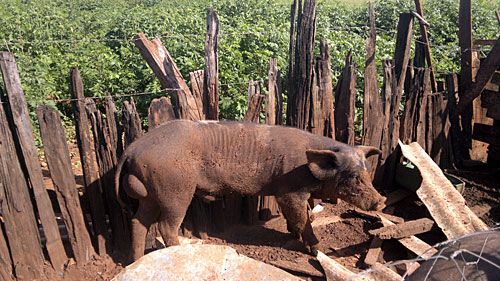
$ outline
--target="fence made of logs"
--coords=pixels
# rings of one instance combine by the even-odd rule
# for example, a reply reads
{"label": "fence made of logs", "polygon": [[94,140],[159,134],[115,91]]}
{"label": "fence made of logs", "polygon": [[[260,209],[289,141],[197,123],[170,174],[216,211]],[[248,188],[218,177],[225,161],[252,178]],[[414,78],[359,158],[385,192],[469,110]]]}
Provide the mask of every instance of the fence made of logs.
{"label": "fence made of logs", "polygon": [[[123,102],[122,110],[117,110],[112,95],[98,100],[84,96],[82,79],[77,69],[71,69],[69,83],[78,148],[83,172],[83,190],[77,189],[66,138],[58,111],[48,106],[40,106],[36,111],[44,153],[56,197],[52,202],[45,185],[29,113],[13,53],[1,52],[0,63],[4,83],[0,106],[0,275],[3,280],[31,280],[43,275],[48,262],[56,272],[62,272],[70,259],[82,266],[95,255],[127,256],[130,242],[130,216],[123,211],[116,200],[113,187],[115,166],[124,149],[134,141],[147,133],[142,127],[141,119],[147,119],[148,131],[176,117],[193,120],[219,119],[218,55],[217,44],[219,28],[216,12],[209,10],[207,14],[207,30],[205,44],[205,69],[190,72],[190,88],[175,64],[174,59],[159,39],[150,40],[143,34],[138,34],[134,41],[139,51],[153,71],[166,95],[151,102],[147,116],[139,116],[133,98]],[[381,149],[383,154],[370,160],[370,167],[376,187],[383,191],[392,190],[396,164],[399,160],[398,141],[419,143],[442,168],[453,167],[468,157],[469,147],[464,119],[457,112],[460,81],[456,74],[447,75],[445,81],[437,81],[432,68],[430,46],[415,42],[422,52],[417,51],[414,58],[410,58],[414,14],[402,13],[398,24],[394,59],[383,61],[383,86],[379,89],[375,56],[376,28],[373,6],[369,6],[369,31],[366,43],[364,76],[363,137],[357,140],[355,133],[356,67],[352,60],[352,50],[346,54],[345,65],[336,85],[333,84],[329,47],[325,40],[320,41],[319,56],[314,57],[316,13],[315,0],[296,1],[292,4],[289,55],[288,80],[284,84],[275,59],[270,59],[267,88],[261,81],[250,81],[248,89],[248,109],[243,122],[264,122],[270,125],[286,124],[350,144],[372,145]],[[229,225],[241,223],[251,224],[280,215],[277,205],[272,196],[247,196],[229,195],[210,202],[198,197],[194,198],[182,225],[182,235],[206,238],[209,233],[224,231]],[[288,100],[285,115],[282,92],[283,84],[287,90]],[[426,26],[420,21],[421,37],[427,39]],[[153,240],[156,230],[153,224],[148,239]],[[134,204],[122,194],[127,203]]]}

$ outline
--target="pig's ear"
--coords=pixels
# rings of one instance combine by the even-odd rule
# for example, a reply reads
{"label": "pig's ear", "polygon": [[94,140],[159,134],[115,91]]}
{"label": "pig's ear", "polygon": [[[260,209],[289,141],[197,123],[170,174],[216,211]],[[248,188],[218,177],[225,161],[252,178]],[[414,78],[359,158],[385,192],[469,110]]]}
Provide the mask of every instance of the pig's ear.
{"label": "pig's ear", "polygon": [[328,178],[333,177],[335,169],[338,165],[337,164],[337,158],[334,152],[330,150],[314,150],[310,149],[306,151],[308,163],[308,167],[314,177],[320,180],[324,180]]}
{"label": "pig's ear", "polygon": [[377,148],[372,146],[367,146],[359,145],[355,147],[365,156],[365,158],[371,157],[369,156],[377,155],[382,153],[382,151]]}

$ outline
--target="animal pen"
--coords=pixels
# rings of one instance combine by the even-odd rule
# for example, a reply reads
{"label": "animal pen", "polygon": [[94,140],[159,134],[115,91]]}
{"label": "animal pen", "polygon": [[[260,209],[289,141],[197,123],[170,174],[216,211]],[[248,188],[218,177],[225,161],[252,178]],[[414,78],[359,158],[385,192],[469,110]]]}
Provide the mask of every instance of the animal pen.
{"label": "animal pen", "polygon": [[[375,57],[376,27],[373,6],[369,8],[369,29],[365,52],[362,138],[357,139],[354,130],[357,70],[352,58],[353,49],[346,54],[345,65],[336,85],[332,84],[332,74],[328,44],[324,39],[319,41],[319,55],[315,56],[316,36],[316,5],[315,0],[294,1],[291,9],[291,23],[287,82],[283,81],[275,59],[270,59],[268,83],[248,81],[248,108],[243,121],[292,126],[347,143],[379,147],[383,154],[372,158],[369,163],[375,186],[388,196],[388,208],[413,192],[400,187],[396,175],[401,167],[402,154],[416,166],[425,168],[441,184],[441,169],[463,166],[471,158],[486,158],[489,163],[498,164],[500,160],[500,40],[484,40],[473,43],[471,33],[471,1],[461,0],[460,23],[461,72],[447,74],[444,81],[437,79],[420,0],[416,0],[416,12],[400,13],[393,59],[383,61],[383,85],[379,90]],[[109,254],[126,257],[130,246],[130,215],[122,210],[116,199],[114,188],[115,166],[125,148],[146,133],[133,97],[123,102],[121,110],[117,109],[113,94],[103,98],[85,97],[79,70],[73,67],[69,74],[71,98],[66,101],[72,105],[79,153],[82,165],[84,188],[80,193],[77,189],[66,138],[59,113],[51,107],[39,106],[36,111],[44,153],[57,198],[50,198],[45,186],[28,106],[24,96],[14,54],[2,51],[0,61],[4,85],[1,95],[0,122],[0,280],[32,280],[46,275],[48,270],[61,274],[72,258],[77,266],[90,262],[95,255],[102,256]],[[219,24],[215,11],[208,10],[205,46],[205,69],[190,72],[189,84],[181,74],[169,52],[159,39],[148,39],[142,32],[134,38],[134,43],[160,83],[164,96],[151,101],[147,118],[148,131],[172,119],[215,120],[219,119],[218,42]],[[443,194],[427,185],[425,177],[417,195],[429,209],[430,219],[404,221],[387,211],[387,217],[371,212],[358,211],[361,215],[380,220],[384,226],[403,225],[407,234],[396,238],[416,256],[428,258],[437,250],[413,235],[431,230],[434,221],[443,231],[449,240],[487,227],[465,205],[460,195],[451,195],[445,208],[451,208],[449,212],[439,212]],[[182,236],[205,238],[237,224],[256,224],[280,215],[280,211],[273,197],[228,195],[223,198],[194,198],[182,225]],[[368,265],[376,265],[384,235],[382,230],[370,232],[373,237],[364,261]],[[477,44],[493,45],[486,58],[479,59]],[[154,224],[149,231],[148,242],[151,246],[157,234]],[[472,225],[459,225],[461,216],[473,217]],[[414,25],[419,25],[420,40],[412,41]],[[422,159],[426,152],[439,167],[430,165]],[[407,266],[408,273],[417,268],[419,263],[411,262]],[[282,84],[287,91],[287,104],[283,103]],[[411,46],[415,43],[415,56],[411,58]],[[311,208],[320,203],[310,199]],[[123,200],[132,204],[123,193]],[[434,193],[433,199],[425,196]]]}

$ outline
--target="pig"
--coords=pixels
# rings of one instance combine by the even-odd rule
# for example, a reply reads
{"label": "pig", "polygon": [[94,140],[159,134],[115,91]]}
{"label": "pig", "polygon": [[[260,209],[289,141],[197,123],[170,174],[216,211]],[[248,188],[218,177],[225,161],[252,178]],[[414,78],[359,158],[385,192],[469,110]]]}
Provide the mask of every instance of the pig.
{"label": "pig", "polygon": [[166,246],[178,245],[178,231],[194,195],[218,197],[230,193],[244,195],[274,195],[287,222],[288,230],[315,254],[319,243],[313,231],[308,213],[308,201],[310,197],[321,199],[339,198],[364,210],[383,210],[386,198],[380,195],[372,185],[371,178],[366,165],[366,158],[381,153],[377,148],[366,146],[352,146],[301,130],[283,126],[270,126],[251,123],[175,120],[166,123],[152,130],[131,144],[124,152],[117,165],[115,177],[115,191],[121,207],[126,207],[119,196],[120,182],[126,194],[139,201],[138,208],[132,218],[131,227],[132,240],[131,259],[136,260],[144,254],[145,239],[149,226],[157,220],[161,235]]}

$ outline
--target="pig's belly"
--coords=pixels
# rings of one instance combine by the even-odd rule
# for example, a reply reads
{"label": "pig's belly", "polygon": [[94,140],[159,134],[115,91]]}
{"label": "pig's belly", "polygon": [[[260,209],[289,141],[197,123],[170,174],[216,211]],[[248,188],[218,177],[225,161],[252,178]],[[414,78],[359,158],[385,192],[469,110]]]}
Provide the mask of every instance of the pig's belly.
{"label": "pig's belly", "polygon": [[258,194],[266,184],[269,178],[268,174],[265,170],[264,164],[255,163],[229,162],[218,161],[212,165],[206,165],[204,168],[205,177],[204,182],[201,182],[198,187],[208,193],[215,194],[221,194],[236,193],[244,195],[251,195]]}

